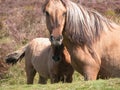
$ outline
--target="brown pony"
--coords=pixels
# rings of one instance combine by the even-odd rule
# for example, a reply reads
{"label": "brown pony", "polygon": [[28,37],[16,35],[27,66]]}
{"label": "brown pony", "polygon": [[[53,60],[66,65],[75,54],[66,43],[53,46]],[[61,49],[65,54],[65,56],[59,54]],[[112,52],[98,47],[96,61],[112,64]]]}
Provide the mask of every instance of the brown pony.
{"label": "brown pony", "polygon": [[69,0],[46,0],[45,6],[44,7],[44,11],[46,14],[46,19],[47,27],[50,33],[50,38],[52,45],[56,46],[57,45],[61,45],[62,41],[66,47],[71,57],[71,63],[72,65],[75,69],[76,70],[83,75],[85,80],[95,80],[98,78],[104,78],[102,79],[113,77],[120,77],[120,26],[111,21],[104,17],[102,15],[95,11],[84,7],[82,5],[78,5],[73,2]]}
{"label": "brown pony", "polygon": [[62,45],[57,47],[51,47],[51,44],[48,38],[38,38],[34,39],[28,44],[21,49],[18,50],[12,53],[7,56],[6,61],[9,64],[14,64],[18,62],[16,61],[23,59],[21,58],[25,57],[25,67],[27,78],[27,84],[33,84],[33,80],[36,73],[37,71],[39,74],[39,82],[37,82],[41,84],[45,84],[47,83],[47,79],[50,78],[51,82],[52,83],[56,83],[60,81],[64,82],[68,82],[68,83],[72,82],[73,69],[70,63],[71,63],[70,57],[68,51],[67,53],[67,49]]}

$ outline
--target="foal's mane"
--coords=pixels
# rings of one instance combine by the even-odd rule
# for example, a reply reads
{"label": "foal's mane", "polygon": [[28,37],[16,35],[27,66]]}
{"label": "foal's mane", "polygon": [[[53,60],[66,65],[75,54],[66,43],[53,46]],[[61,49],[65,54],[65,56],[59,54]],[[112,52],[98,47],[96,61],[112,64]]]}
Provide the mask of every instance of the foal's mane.
{"label": "foal's mane", "polygon": [[66,7],[67,11],[66,20],[65,31],[70,40],[73,40],[71,41],[79,44],[85,44],[89,46],[90,45],[94,42],[99,39],[102,32],[102,31],[106,31],[104,29],[104,25],[106,25],[106,27],[110,29],[113,28],[112,25],[111,21],[102,16],[102,15],[91,9],[86,8],[80,5],[80,4],[78,5],[73,2],[72,2],[69,0],[61,0],[64,4]]}

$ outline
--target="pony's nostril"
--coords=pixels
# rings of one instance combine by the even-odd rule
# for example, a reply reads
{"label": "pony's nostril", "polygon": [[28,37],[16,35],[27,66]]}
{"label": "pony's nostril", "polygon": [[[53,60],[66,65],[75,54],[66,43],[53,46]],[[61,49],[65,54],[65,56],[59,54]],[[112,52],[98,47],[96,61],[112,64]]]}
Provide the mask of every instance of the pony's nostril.
{"label": "pony's nostril", "polygon": [[60,40],[64,39],[63,38],[62,34],[61,36],[60,34]]}
{"label": "pony's nostril", "polygon": [[63,39],[63,36],[61,35],[55,40],[60,41]]}
{"label": "pony's nostril", "polygon": [[54,38],[51,34],[50,39],[51,42],[52,40],[53,42]]}
{"label": "pony's nostril", "polygon": [[52,34],[49,39],[52,45],[54,45],[58,46],[62,44],[63,37],[62,36],[54,37]]}

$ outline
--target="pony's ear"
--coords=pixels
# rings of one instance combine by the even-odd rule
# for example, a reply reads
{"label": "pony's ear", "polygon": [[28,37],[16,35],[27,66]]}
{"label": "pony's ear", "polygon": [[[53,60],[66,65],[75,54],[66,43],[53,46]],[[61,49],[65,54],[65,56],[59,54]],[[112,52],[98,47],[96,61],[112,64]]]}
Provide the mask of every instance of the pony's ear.
{"label": "pony's ear", "polygon": [[45,10],[47,3],[51,0],[45,0],[45,2],[42,6],[42,10],[44,14]]}
{"label": "pony's ear", "polygon": [[70,0],[61,0],[61,1],[65,7],[66,5],[67,7],[67,2]]}
{"label": "pony's ear", "polygon": [[45,6],[43,4],[42,8],[43,14],[45,11]]}

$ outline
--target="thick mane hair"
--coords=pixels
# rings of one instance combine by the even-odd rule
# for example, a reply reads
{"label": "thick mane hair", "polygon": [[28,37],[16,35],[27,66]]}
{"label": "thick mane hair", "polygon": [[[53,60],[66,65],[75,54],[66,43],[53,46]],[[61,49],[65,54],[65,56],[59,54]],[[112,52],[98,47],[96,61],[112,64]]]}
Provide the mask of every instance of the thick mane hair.
{"label": "thick mane hair", "polygon": [[106,25],[109,29],[113,27],[112,26],[111,21],[102,16],[102,15],[91,9],[86,8],[79,4],[80,5],[78,5],[73,2],[69,0],[63,0],[61,1],[65,4],[67,11],[66,20],[65,31],[67,35],[68,33],[68,36],[72,42],[79,43],[77,44],[81,44],[84,45],[82,44],[90,45],[95,41],[99,39],[102,32],[102,31],[106,31],[104,29],[104,25]]}

